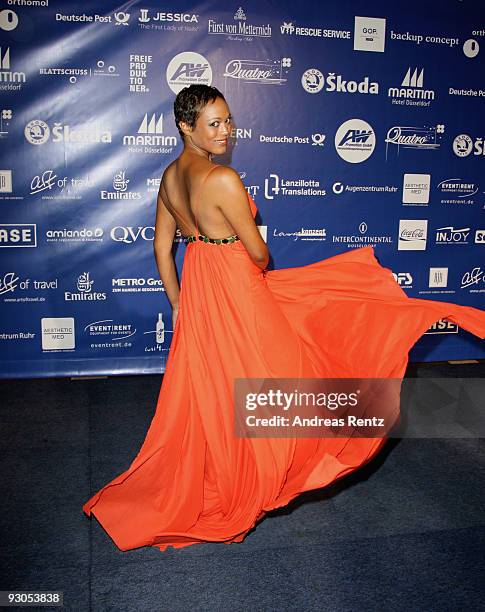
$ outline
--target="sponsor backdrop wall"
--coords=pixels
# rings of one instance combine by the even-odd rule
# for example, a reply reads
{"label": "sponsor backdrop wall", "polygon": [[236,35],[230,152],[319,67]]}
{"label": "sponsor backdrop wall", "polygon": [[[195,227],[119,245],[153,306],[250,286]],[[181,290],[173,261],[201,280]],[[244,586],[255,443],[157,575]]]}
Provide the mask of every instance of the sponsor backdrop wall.
{"label": "sponsor backdrop wall", "polygon": [[[235,120],[228,154],[215,162],[234,166],[259,207],[259,227],[269,246],[274,268],[299,266],[364,245],[374,245],[379,262],[390,269],[409,296],[484,307],[485,193],[484,167],[485,37],[479,2],[451,0],[428,2],[246,2],[103,2],[48,0],[4,0],[0,9],[0,211],[0,343],[1,375],[18,377],[163,372],[172,337],[171,310],[157,271],[152,248],[157,194],[162,170],[181,153],[182,144],[172,116],[175,93],[191,83],[213,84],[225,94]],[[413,360],[484,358],[484,347],[468,333],[443,320],[428,331],[410,353]],[[174,244],[179,272],[186,247],[179,233]]]}

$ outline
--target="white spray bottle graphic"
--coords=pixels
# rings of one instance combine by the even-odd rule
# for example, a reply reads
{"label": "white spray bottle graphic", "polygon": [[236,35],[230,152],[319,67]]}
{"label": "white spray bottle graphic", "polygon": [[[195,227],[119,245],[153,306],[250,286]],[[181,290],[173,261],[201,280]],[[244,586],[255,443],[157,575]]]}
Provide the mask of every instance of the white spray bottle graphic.
{"label": "white spray bottle graphic", "polygon": [[156,326],[156,340],[157,344],[163,344],[164,342],[164,325],[162,315],[162,313],[158,313],[158,320]]}

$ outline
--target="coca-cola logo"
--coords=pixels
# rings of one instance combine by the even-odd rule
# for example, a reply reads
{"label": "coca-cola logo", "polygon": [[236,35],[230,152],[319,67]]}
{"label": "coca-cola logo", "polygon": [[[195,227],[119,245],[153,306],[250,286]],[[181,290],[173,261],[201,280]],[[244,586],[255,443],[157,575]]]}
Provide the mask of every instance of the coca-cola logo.
{"label": "coca-cola logo", "polygon": [[424,230],[420,228],[416,228],[414,229],[406,229],[402,230],[400,238],[404,239],[424,239]]}

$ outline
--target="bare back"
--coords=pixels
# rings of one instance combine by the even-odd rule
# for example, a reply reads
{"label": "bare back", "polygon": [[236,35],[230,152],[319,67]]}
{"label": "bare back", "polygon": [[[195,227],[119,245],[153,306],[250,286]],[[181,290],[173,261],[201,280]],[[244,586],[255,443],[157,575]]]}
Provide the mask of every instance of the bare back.
{"label": "bare back", "polygon": [[[211,198],[210,188],[204,183],[207,176],[217,165],[201,158],[200,160],[186,159],[179,157],[166,168],[162,178],[163,187],[166,195],[167,207],[174,218],[183,235],[197,234],[197,224],[199,232],[213,238],[224,238],[235,233],[234,229],[227,220]],[[197,223],[194,213],[194,208],[197,216]]]}

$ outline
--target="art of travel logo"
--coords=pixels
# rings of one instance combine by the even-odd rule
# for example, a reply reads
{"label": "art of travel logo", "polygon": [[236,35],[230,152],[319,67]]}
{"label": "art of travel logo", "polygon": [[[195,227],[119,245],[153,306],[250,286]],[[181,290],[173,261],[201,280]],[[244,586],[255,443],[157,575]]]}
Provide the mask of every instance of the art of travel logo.
{"label": "art of travel logo", "polygon": [[368,159],[372,154],[375,148],[376,142],[375,132],[368,122],[360,119],[351,119],[344,122],[337,130],[335,137],[335,147],[338,154],[342,159],[350,163],[359,163]]}
{"label": "art of travel logo", "polygon": [[251,83],[267,85],[280,85],[287,82],[286,75],[293,62],[290,57],[285,57],[280,60],[263,60],[233,59],[228,62],[222,75],[227,79]]}
{"label": "art of travel logo", "polygon": [[412,220],[408,219],[402,220],[399,221],[398,244],[398,250],[426,250],[427,238],[427,228],[428,220]]}
{"label": "art of travel logo", "polygon": [[426,205],[429,203],[431,174],[414,174],[408,173],[404,174],[403,185],[403,195],[402,202],[406,205]]}
{"label": "art of travel logo", "polygon": [[[97,124],[87,124],[76,127],[72,127],[68,124],[64,125],[57,122],[53,124],[52,133],[52,142],[57,143],[83,144],[106,143],[112,143],[112,135],[110,131],[101,127]],[[51,132],[49,125],[42,120],[36,119],[28,122],[24,129],[24,134],[26,139],[30,144],[37,145],[45,144],[50,138]]]}
{"label": "art of travel logo", "polygon": [[271,24],[269,22],[264,24],[254,24],[249,21],[242,7],[239,7],[233,17],[233,21],[229,23],[221,20],[208,19],[208,35],[224,35],[227,40],[251,41],[254,38],[271,38],[272,34]]}
{"label": "art of travel logo", "polygon": [[485,292],[485,274],[480,265],[473,268],[464,272],[461,282],[461,289],[468,289],[470,293],[481,293]]}
{"label": "art of travel logo", "polygon": [[131,180],[126,178],[125,171],[121,170],[114,175],[112,184],[114,191],[101,190],[100,194],[102,200],[138,200],[142,198],[142,193],[135,191],[128,191],[128,185]]}
{"label": "art of travel logo", "polygon": [[31,292],[31,297],[25,296],[10,299],[7,301],[16,302],[24,302],[28,301],[32,302],[39,301],[45,301],[45,298],[43,298],[32,296],[32,293],[53,290],[57,290],[58,286],[58,279],[44,280],[34,279],[25,277],[21,279],[15,272],[9,272],[4,274],[3,278],[0,278],[0,296],[9,293],[14,293],[17,289],[21,292]]}
{"label": "art of travel logo", "polygon": [[385,47],[386,27],[386,19],[380,18],[356,16],[354,24],[354,50],[359,51],[384,52]]}
{"label": "art of travel logo", "polygon": [[192,84],[204,84],[210,86],[212,83],[212,69],[207,59],[199,53],[186,51],[178,54],[172,58],[167,67],[166,74],[167,83],[172,91],[176,94],[183,88]]}
{"label": "art of travel logo", "polygon": [[430,106],[431,101],[435,100],[435,94],[434,90],[424,89],[424,68],[413,68],[409,67],[401,83],[401,87],[390,87],[388,90],[388,97],[392,99],[392,104],[419,106]]}
{"label": "art of travel logo", "polygon": [[440,141],[445,130],[445,127],[442,123],[437,125],[428,127],[394,126],[389,129],[385,140],[386,144],[386,161],[388,160],[389,148],[395,146],[397,151],[397,155],[399,156],[401,148],[408,149],[435,150],[440,147]]}
{"label": "art of travel logo", "polygon": [[350,40],[351,36],[351,32],[348,30],[344,30],[326,29],[318,27],[303,27],[294,25],[293,22],[284,22],[280,27],[280,31],[282,35],[299,36],[309,37],[328,38],[345,39]]}
{"label": "art of travel logo", "polygon": [[438,245],[466,245],[469,243],[470,227],[456,228],[453,226],[444,226],[436,229],[435,242]]}
{"label": "art of travel logo", "polygon": [[485,156],[485,149],[483,137],[478,137],[474,140],[467,134],[461,134],[456,136],[453,142],[453,152],[459,157],[468,157],[473,152],[473,156]]}
{"label": "art of travel logo", "polygon": [[26,82],[26,77],[25,72],[12,70],[11,63],[11,47],[0,47],[0,91],[18,91],[22,88],[22,84]]}
{"label": "art of travel logo", "polygon": [[101,301],[107,299],[106,293],[93,291],[92,287],[95,281],[90,278],[90,272],[84,272],[78,277],[76,286],[77,290],[76,292],[64,291],[64,297],[65,301]]}
{"label": "art of travel logo", "polygon": [[340,93],[379,94],[379,84],[366,76],[358,81],[344,79],[342,75],[331,72],[325,75],[319,70],[315,68],[309,68],[302,74],[301,81],[302,87],[309,93],[317,93],[323,90],[330,93]]}

